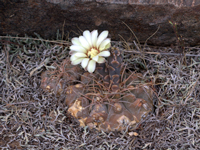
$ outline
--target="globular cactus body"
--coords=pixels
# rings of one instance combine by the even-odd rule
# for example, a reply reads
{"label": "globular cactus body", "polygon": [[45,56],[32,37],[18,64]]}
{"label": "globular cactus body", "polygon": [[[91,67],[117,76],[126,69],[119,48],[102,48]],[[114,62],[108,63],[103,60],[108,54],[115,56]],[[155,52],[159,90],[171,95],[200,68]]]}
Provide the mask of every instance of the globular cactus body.
{"label": "globular cactus body", "polygon": [[[88,126],[91,128],[95,128],[99,130],[109,131],[118,130],[123,130],[130,126],[134,126],[144,118],[148,113],[152,111],[153,105],[153,91],[147,83],[145,83],[143,78],[141,74],[129,72],[127,73],[121,74],[123,67],[123,60],[119,50],[116,48],[111,49],[111,55],[108,59],[108,63],[98,64],[96,69],[96,73],[92,74],[88,73],[87,72],[83,73],[78,66],[73,66],[68,63],[62,63],[65,65],[62,65],[63,69],[57,68],[57,74],[62,74],[62,76],[52,76],[56,71],[47,71],[42,74],[42,81],[41,88],[47,91],[54,91],[56,95],[63,94],[65,95],[65,102],[68,107],[68,112],[73,116],[79,120],[81,126]],[[69,62],[66,59],[65,62]],[[61,70],[64,72],[59,72]]]}

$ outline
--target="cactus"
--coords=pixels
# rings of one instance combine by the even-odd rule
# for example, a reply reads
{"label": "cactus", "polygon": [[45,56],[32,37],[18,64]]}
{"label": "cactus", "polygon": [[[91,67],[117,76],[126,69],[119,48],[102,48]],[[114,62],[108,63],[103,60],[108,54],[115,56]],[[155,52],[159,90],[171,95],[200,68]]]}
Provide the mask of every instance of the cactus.
{"label": "cactus", "polygon": [[150,83],[146,83],[141,74],[132,72],[126,72],[123,64],[123,60],[119,50],[115,47],[111,47],[111,55],[108,59],[107,63],[97,64],[96,72],[91,74],[92,73],[84,72],[77,66],[71,65],[69,59],[64,60],[60,67],[59,65],[56,70],[52,71],[46,71],[42,73],[41,88],[49,92],[51,91],[58,95],[65,95],[65,102],[68,107],[68,112],[73,116],[80,122],[80,126],[89,126],[90,128],[94,128],[105,131],[123,130],[130,126],[136,126],[140,121],[146,117],[148,113],[152,111],[153,107],[153,90],[150,85]]}

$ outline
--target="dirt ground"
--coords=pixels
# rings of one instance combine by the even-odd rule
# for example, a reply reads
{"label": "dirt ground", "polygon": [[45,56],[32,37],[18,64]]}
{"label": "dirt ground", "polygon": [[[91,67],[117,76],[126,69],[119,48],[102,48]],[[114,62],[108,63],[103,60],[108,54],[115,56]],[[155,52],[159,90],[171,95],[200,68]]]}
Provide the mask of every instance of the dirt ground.
{"label": "dirt ground", "polygon": [[56,41],[51,41],[39,39],[23,38],[9,38],[0,38],[0,121],[0,149],[64,149],[68,150],[75,149],[93,149],[97,150],[108,149],[119,149],[123,150],[128,149],[135,150],[162,149],[166,150],[179,149],[192,149],[197,150],[200,146],[200,47],[185,47],[184,51],[180,51],[180,48],[175,46],[165,47],[139,46],[139,44],[118,42],[113,42],[112,45],[117,45],[123,51],[124,63],[131,69],[152,80],[155,85],[158,100],[155,104],[155,111],[149,114],[146,119],[139,123],[136,128],[132,129],[128,128],[124,131],[120,132],[111,132],[107,133],[86,127],[82,128],[76,120],[67,113],[67,106],[65,105],[63,97],[58,97],[53,94],[45,92],[40,88],[41,78],[41,73],[47,69],[52,68],[52,62],[60,63],[64,59],[69,56],[69,48],[70,42]]}

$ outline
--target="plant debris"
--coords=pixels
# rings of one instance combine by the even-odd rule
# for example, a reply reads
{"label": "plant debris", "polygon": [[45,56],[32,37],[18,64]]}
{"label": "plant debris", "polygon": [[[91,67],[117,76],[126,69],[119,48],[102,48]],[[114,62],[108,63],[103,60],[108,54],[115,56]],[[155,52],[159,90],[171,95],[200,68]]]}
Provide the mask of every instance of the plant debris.
{"label": "plant debris", "polygon": [[[136,129],[129,129],[122,131],[100,132],[95,129],[90,129],[86,126],[81,128],[78,121],[67,112],[68,108],[65,104],[65,96],[57,96],[52,93],[46,92],[40,89],[42,72],[55,68],[54,63],[60,65],[62,61],[68,57],[69,50],[67,45],[63,46],[62,44],[52,43],[47,40],[36,40],[29,38],[14,38],[10,37],[0,43],[0,121],[0,148],[3,149],[137,149],[198,149],[200,146],[200,128],[199,130],[200,121],[200,47],[185,47],[185,56],[173,55],[164,55],[163,53],[174,54],[176,47],[159,47],[143,46],[139,54],[133,51],[138,51],[135,47],[134,43],[114,42],[112,44],[117,46],[122,51],[124,61],[126,68],[137,73],[141,73],[144,78],[151,79],[153,82],[157,91],[156,94],[158,100],[155,104],[155,113],[150,114],[138,125]],[[151,52],[161,53],[163,55],[151,53]],[[44,61],[49,58],[49,61]]]}

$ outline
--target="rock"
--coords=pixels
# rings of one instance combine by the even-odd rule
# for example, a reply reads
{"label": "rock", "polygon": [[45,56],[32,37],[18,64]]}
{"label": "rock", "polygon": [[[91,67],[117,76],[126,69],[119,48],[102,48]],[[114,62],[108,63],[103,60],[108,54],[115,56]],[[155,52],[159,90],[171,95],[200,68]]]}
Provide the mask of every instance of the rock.
{"label": "rock", "polygon": [[[26,1],[22,0],[16,0],[8,1],[2,0],[0,3],[0,35],[6,35],[6,34],[23,36],[26,34],[30,36],[35,36],[34,33],[38,33],[42,37],[46,39],[55,38],[57,30],[64,31],[65,35],[64,37],[68,36],[73,37],[82,34],[82,31],[88,29],[91,31],[94,29],[98,29],[100,31],[105,30],[109,30],[110,36],[113,40],[120,40],[122,36],[126,41],[131,42],[136,39],[130,30],[131,29],[137,37],[140,42],[143,43],[148,39],[148,44],[163,46],[174,44],[176,44],[176,38],[172,26],[168,21],[176,22],[179,35],[181,35],[185,41],[185,44],[193,46],[200,43],[200,0],[189,0],[185,1],[181,0],[106,0],[67,0],[69,1],[61,0],[30,0]],[[159,30],[149,40],[148,38],[159,28]],[[127,26],[131,28],[129,30]]]}

